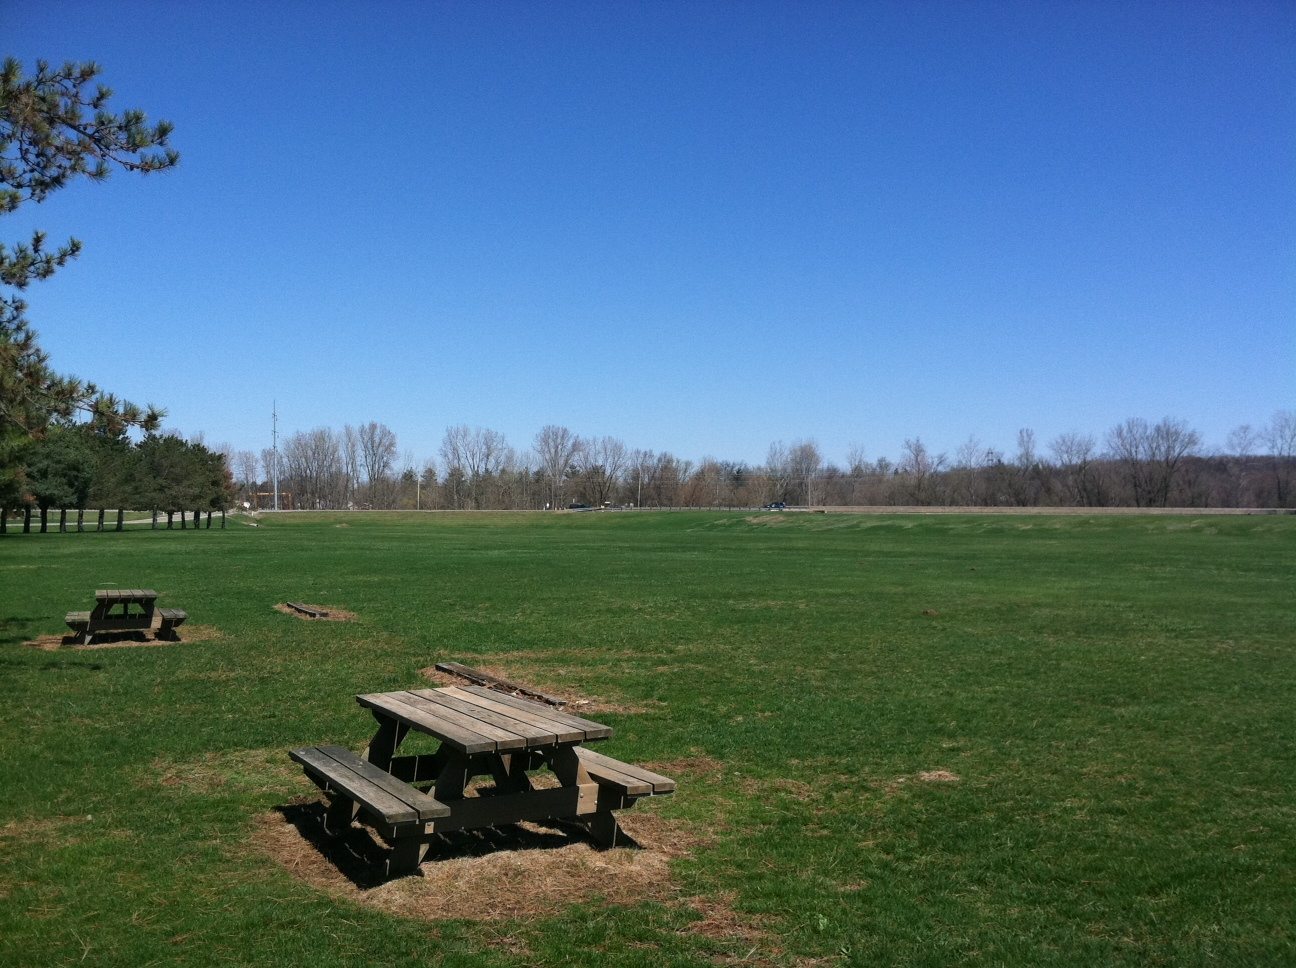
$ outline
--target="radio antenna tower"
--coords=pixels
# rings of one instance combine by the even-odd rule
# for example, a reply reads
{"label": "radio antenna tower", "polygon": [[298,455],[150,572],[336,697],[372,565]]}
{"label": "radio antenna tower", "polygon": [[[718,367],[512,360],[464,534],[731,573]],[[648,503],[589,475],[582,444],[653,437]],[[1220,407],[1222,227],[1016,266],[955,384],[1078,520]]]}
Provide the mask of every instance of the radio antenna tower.
{"label": "radio antenna tower", "polygon": [[274,511],[279,511],[279,491],[277,437],[277,401],[272,401],[272,447],[273,461],[272,474],[274,495],[273,500],[273,507]]}

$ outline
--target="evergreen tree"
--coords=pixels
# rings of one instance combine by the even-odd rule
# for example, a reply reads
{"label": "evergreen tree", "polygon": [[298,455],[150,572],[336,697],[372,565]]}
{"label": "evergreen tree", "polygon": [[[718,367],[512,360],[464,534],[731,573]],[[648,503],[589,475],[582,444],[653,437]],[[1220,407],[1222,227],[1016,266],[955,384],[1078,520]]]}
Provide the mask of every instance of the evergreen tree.
{"label": "evergreen tree", "polygon": [[[114,167],[144,173],[166,170],[177,164],[179,155],[167,145],[173,127],[165,121],[150,126],[143,112],[128,109],[116,115],[106,108],[113,92],[103,85],[90,86],[101,70],[95,63],[67,63],[58,69],[38,60],[35,75],[25,76],[20,62],[8,57],[0,71],[0,213],[12,213],[27,201],[38,203],[79,176],[102,181]],[[0,353],[0,504],[13,507],[24,492],[22,466],[27,442],[42,435],[53,420],[86,413],[94,424],[114,431],[130,424],[154,430],[163,414],[154,407],[142,408],[101,391],[97,385],[53,372],[26,317],[26,304],[17,294],[34,280],[45,279],[80,253],[81,244],[76,238],[50,249],[43,232],[36,231],[29,242],[18,242],[11,250],[0,243]]]}

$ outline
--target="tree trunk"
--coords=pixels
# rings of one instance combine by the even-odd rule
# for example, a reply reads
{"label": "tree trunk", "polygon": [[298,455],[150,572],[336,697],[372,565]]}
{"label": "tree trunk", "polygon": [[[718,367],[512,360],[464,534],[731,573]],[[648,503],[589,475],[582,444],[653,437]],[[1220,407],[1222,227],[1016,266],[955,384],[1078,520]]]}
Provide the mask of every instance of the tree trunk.
{"label": "tree trunk", "polygon": [[67,516],[65,508],[60,508],[59,515],[59,524],[58,529],[59,533],[67,533]]}
{"label": "tree trunk", "polygon": [[84,509],[78,507],[77,511],[76,524],[76,529],[77,533],[84,533]]}
{"label": "tree trunk", "polygon": [[226,525],[226,512],[223,507],[221,510],[221,530],[225,529]]}
{"label": "tree trunk", "polygon": [[42,505],[39,510],[40,523],[39,526],[39,533],[47,533],[48,519],[48,509]]}
{"label": "tree trunk", "polygon": [[158,510],[156,507],[152,509],[151,529],[156,531],[158,524]]}
{"label": "tree trunk", "polygon": [[32,508],[29,505],[24,508],[24,517],[23,534],[30,533],[31,527]]}
{"label": "tree trunk", "polygon": [[0,534],[7,534],[8,508],[0,508]]}
{"label": "tree trunk", "polygon": [[105,509],[100,508],[98,512],[97,525],[97,532],[104,532]]}
{"label": "tree trunk", "polygon": [[212,511],[208,510],[206,513],[206,529],[210,530],[212,521]]}
{"label": "tree trunk", "polygon": [[[119,508],[117,511],[116,531],[120,532],[124,530],[124,510]],[[154,522],[154,526],[156,526],[156,516]]]}
{"label": "tree trunk", "polygon": [[169,510],[166,512],[167,516],[167,522],[166,529],[172,529],[173,525],[174,512]]}

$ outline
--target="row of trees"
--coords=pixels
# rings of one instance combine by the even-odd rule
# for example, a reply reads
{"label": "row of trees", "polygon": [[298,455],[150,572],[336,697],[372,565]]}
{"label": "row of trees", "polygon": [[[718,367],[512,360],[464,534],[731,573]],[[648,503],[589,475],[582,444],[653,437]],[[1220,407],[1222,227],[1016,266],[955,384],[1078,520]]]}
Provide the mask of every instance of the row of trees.
{"label": "row of trees", "polygon": [[42,531],[46,530],[48,514],[53,509],[103,508],[159,511],[167,513],[223,509],[231,503],[235,489],[223,455],[171,434],[148,434],[136,444],[123,432],[110,433],[89,424],[57,423],[26,447],[23,487],[18,499],[0,503],[0,517],[31,508],[39,512]]}
{"label": "row of trees", "polygon": [[1132,418],[1112,428],[1103,438],[1076,432],[1061,434],[1041,449],[1032,430],[1020,430],[1015,453],[1005,454],[970,438],[952,455],[932,452],[919,437],[905,440],[898,458],[869,459],[861,449],[852,450],[844,467],[828,462],[813,439],[774,443],[762,465],[708,458],[695,462],[664,452],[630,448],[614,437],[583,437],[557,424],[540,429],[525,452],[515,449],[498,430],[458,426],[446,429],[437,459],[417,466],[411,456],[400,457],[395,433],[379,422],[335,431],[323,427],[289,436],[280,451],[228,453],[244,499],[268,507],[276,459],[282,506],[301,508],[561,508],[571,504],[676,507],[750,506],[778,501],[799,505],[859,505],[1296,507],[1296,411],[1279,411],[1263,428],[1238,427],[1222,453],[1206,453],[1199,434],[1181,420]]}

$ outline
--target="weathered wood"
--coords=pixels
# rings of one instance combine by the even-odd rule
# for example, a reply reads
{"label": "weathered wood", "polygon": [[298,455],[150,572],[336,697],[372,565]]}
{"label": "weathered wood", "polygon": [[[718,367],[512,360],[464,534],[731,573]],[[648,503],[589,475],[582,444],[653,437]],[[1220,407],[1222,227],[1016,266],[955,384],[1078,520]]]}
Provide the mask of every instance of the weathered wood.
{"label": "weathered wood", "polygon": [[582,742],[586,737],[585,731],[562,722],[551,716],[551,708],[523,701],[528,708],[511,705],[503,700],[513,698],[504,694],[482,689],[477,692],[467,691],[479,687],[446,687],[436,692],[478,706],[484,710],[510,716],[548,734],[553,733],[555,743]]}
{"label": "weathered wood", "polygon": [[623,788],[627,795],[663,795],[675,792],[676,784],[672,779],[637,766],[617,760],[588,748],[579,747],[574,751],[586,768],[589,774],[597,780]]}
{"label": "weathered wood", "polygon": [[492,709],[484,705],[471,702],[455,696],[444,690],[418,689],[410,690],[411,694],[469,716],[482,723],[489,724],[521,737],[527,746],[550,745],[558,741],[554,730],[535,725],[498,709]]}
{"label": "weathered wood", "polygon": [[543,693],[528,686],[521,685],[480,670],[455,662],[444,662],[435,664],[438,670],[462,677],[480,686],[493,687],[511,692],[517,692],[540,700],[551,705],[563,705],[565,700]]}
{"label": "weathered wood", "polygon": [[401,700],[398,694],[369,694],[356,696],[358,703],[372,710],[378,718],[389,717],[435,737],[464,752],[471,753],[496,751],[496,742],[476,732],[462,727]]}
{"label": "weathered wood", "polygon": [[[162,608],[157,610],[161,620],[156,636],[159,640],[178,641],[180,637],[175,630],[187,620],[187,614],[184,610],[173,608]],[[149,617],[151,625],[151,611]]]}
{"label": "weathered wood", "polygon": [[492,723],[458,711],[425,696],[412,692],[400,693],[401,700],[412,706],[453,725],[483,736],[495,742],[495,750],[522,749],[528,745],[526,739],[517,733],[500,727]]}
{"label": "weathered wood", "polygon": [[395,750],[408,732],[410,727],[405,723],[386,718],[377,711],[372,711],[380,726],[363,753],[363,758],[381,769],[388,770]]}
{"label": "weathered wood", "polygon": [[530,701],[475,686],[465,686],[462,690],[515,708],[529,711],[536,710],[547,718],[557,722],[566,724],[583,732],[586,740],[607,738],[612,735],[612,729],[605,725],[581,718],[559,710],[547,708]]}
{"label": "weathered wood", "polygon": [[285,602],[286,606],[313,619],[320,618],[326,618],[331,614],[327,611],[313,608],[302,603],[290,602]]}
{"label": "weathered wood", "polygon": [[385,824],[395,826],[418,823],[449,816],[450,808],[382,771],[341,747],[311,747],[290,751],[290,757],[303,766],[313,779],[323,779],[327,785],[379,816]]}
{"label": "weathered wood", "polygon": [[438,833],[447,831],[521,822],[580,816],[593,813],[596,809],[597,787],[594,783],[574,785],[490,796],[467,797],[449,802],[450,817],[434,821],[433,830]]}

